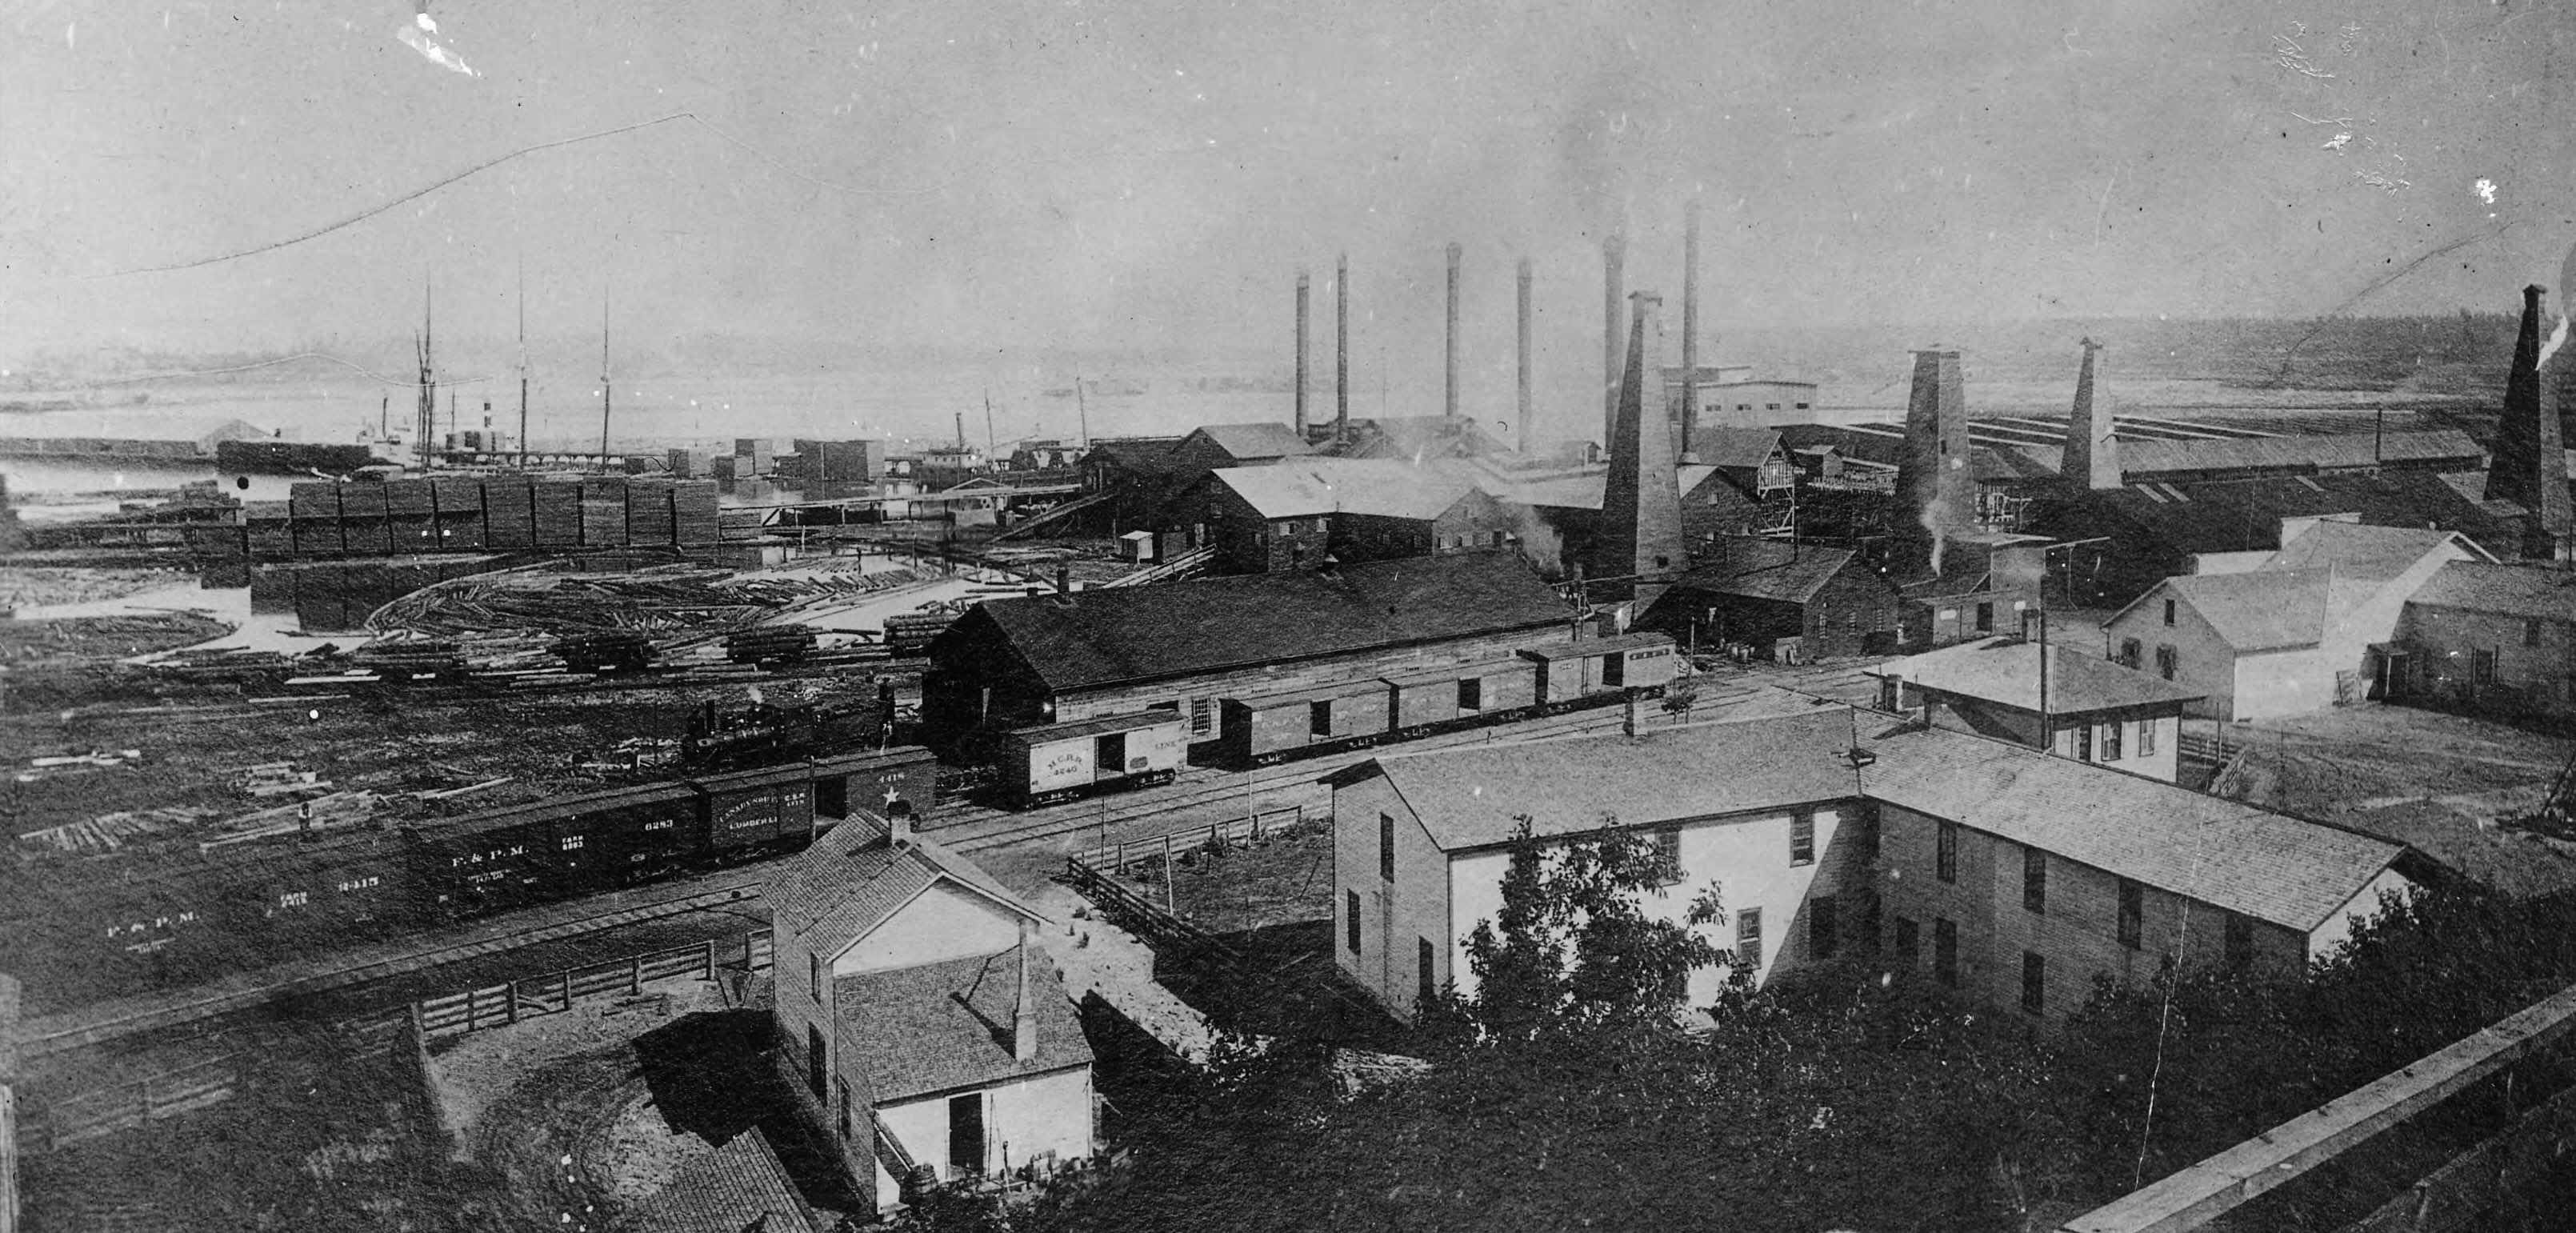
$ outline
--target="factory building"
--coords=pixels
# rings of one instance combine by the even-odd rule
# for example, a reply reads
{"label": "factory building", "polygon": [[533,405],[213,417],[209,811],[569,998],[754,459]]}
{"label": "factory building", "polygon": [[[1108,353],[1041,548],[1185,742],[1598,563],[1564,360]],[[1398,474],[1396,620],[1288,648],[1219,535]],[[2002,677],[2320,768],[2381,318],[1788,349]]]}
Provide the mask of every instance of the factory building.
{"label": "factory building", "polygon": [[1390,460],[1317,458],[1211,471],[1172,502],[1177,525],[1169,542],[1216,548],[1218,573],[1253,573],[1505,547],[1520,520],[1459,470],[1418,466]]}
{"label": "factory building", "polygon": [[1698,560],[1640,620],[1643,627],[1663,630],[1689,645],[1742,644],[1759,657],[1787,662],[1896,652],[1900,646],[1899,593],[1886,577],[1852,551],[1759,538],[1725,537],[1701,545]]}
{"label": "factory building", "polygon": [[951,747],[1002,729],[1152,709],[1174,710],[1188,717],[1193,745],[1215,741],[1220,700],[1271,695],[1502,659],[1572,638],[1577,614],[1521,560],[1509,553],[1473,552],[1018,599],[988,600],[974,607],[931,642],[923,705],[924,724],[932,744]]}
{"label": "factory building", "polygon": [[2576,718],[2576,574],[2560,569],[2465,560],[2445,563],[2404,602],[2386,686],[2386,700],[2448,707],[2492,714],[2524,722]]}
{"label": "factory building", "polygon": [[778,1062],[814,1144],[825,1146],[873,1211],[892,1208],[925,1168],[942,1184],[1084,1160],[1097,1151],[1090,1048],[1055,966],[1034,938],[1044,919],[968,860],[912,831],[909,810],[891,809],[886,817],[858,812],[818,840],[765,890],[775,931],[773,1019]]}
{"label": "factory building", "polygon": [[2252,561],[2235,554],[2202,558],[2209,572],[2166,579],[2103,623],[2107,657],[2203,695],[2191,714],[2225,721],[2269,718],[2386,696],[2392,672],[2403,675],[2392,646],[2405,602],[2450,561],[2492,561],[2492,557],[2456,533],[2370,526],[2339,520],[2292,520],[2281,532],[2285,547]]}
{"label": "factory building", "polygon": [[[2339,947],[2357,922],[2432,874],[2430,865],[2401,845],[2288,817],[2009,743],[1835,707],[1787,718],[1525,744],[1384,755],[1332,775],[1336,904],[1332,948],[1338,968],[1401,1017],[1439,988],[1475,989],[1465,944],[1477,924],[1497,915],[1513,837],[1525,818],[1537,839],[1570,839],[1613,827],[1650,834],[1667,855],[1671,881],[1647,911],[1679,922],[1698,893],[1714,884],[1727,915],[1701,935],[1764,982],[1801,968],[1837,964],[1889,972],[2053,1025],[2084,1004],[2097,974],[2125,983],[2151,980],[2169,956],[2194,965],[2243,964],[2289,976]],[[1691,1003],[1705,1006],[1722,974],[1703,970],[1687,989]]]}
{"label": "factory building", "polygon": [[1922,720],[1936,728],[1984,736],[2167,782],[2178,782],[2180,724],[2187,704],[2199,700],[2191,690],[2099,657],[2089,647],[2047,646],[2047,673],[2041,671],[2042,645],[2015,635],[1948,647],[1887,662],[1871,672],[1882,682],[1881,710],[1920,713]]}
{"label": "factory building", "polygon": [[1720,535],[1789,535],[1795,522],[1797,473],[1777,433],[1769,430],[1701,429],[1693,435],[1693,448],[1677,471],[1683,526],[1688,543],[1698,545]]}

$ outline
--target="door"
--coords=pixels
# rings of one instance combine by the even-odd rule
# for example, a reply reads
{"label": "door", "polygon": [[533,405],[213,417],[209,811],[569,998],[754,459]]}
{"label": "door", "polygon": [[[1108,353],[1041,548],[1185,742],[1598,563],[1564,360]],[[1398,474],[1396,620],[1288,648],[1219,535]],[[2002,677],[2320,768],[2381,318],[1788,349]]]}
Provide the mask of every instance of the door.
{"label": "door", "polygon": [[1097,738],[1095,744],[1095,779],[1113,778],[1126,772],[1126,734],[1122,732],[1104,735]]}
{"label": "door", "polygon": [[985,1147],[986,1137],[983,1095],[979,1092],[950,1098],[949,1104],[949,1144],[950,1180],[981,1177],[985,1171]]}
{"label": "door", "polygon": [[1625,654],[1618,651],[1604,656],[1601,683],[1607,688],[1619,688],[1624,686]]}

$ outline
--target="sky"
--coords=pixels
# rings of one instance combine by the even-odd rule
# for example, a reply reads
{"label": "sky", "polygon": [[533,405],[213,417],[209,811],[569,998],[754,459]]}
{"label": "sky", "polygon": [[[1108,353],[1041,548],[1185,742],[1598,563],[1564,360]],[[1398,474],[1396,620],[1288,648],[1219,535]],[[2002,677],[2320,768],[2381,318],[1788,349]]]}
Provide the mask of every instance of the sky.
{"label": "sky", "polygon": [[[1926,329],[2034,317],[2514,311],[2523,282],[2552,284],[2576,231],[2576,10],[2535,0],[1894,2],[1805,5],[1606,0],[1499,6],[1348,0],[918,0],[733,5],[653,0],[432,0],[438,42],[476,74],[452,72],[402,40],[411,0],[251,4],[20,1],[0,21],[0,365],[107,345],[183,352],[405,337],[432,282],[443,335],[507,338],[522,266],[532,333],[592,333],[604,308],[636,339],[722,334],[871,349],[1111,349],[1161,355],[1286,354],[1295,270],[1314,268],[1318,340],[1328,340],[1334,255],[1350,256],[1355,345],[1438,366],[1444,244],[1465,246],[1465,325],[1482,364],[1511,345],[1513,262],[1534,262],[1542,346],[1563,363],[1599,351],[1601,237],[1627,231],[1629,287],[1658,289],[1677,317],[1683,211],[1701,201],[1705,328],[1908,321]],[[497,159],[503,161],[321,236],[179,271],[130,272],[278,245]]]}

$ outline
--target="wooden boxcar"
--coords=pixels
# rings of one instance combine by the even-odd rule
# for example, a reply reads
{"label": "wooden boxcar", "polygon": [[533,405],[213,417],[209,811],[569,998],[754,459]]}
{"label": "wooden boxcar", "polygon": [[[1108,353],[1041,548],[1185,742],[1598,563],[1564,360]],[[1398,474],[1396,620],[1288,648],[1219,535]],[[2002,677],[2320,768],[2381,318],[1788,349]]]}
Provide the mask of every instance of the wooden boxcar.
{"label": "wooden boxcar", "polygon": [[798,846],[810,839],[814,825],[813,767],[802,763],[702,777],[692,781],[703,799],[709,851],[726,858],[751,855],[777,846]]}
{"label": "wooden boxcar", "polygon": [[558,849],[563,845],[566,827],[578,827],[594,883],[602,885],[629,885],[676,871],[698,855],[707,844],[700,796],[683,783],[660,783],[583,797],[558,830]]}
{"label": "wooden boxcar", "polygon": [[811,761],[814,790],[815,825],[818,831],[849,817],[854,809],[891,816],[899,811],[917,818],[929,814],[936,804],[937,758],[924,749],[909,747],[878,753],[857,754]]}
{"label": "wooden boxcar", "polygon": [[1391,715],[1397,733],[1408,736],[1506,718],[1535,704],[1536,662],[1516,657],[1453,666],[1384,679],[1392,690]]}
{"label": "wooden boxcar", "polygon": [[1381,741],[1390,730],[1392,685],[1383,679],[1369,678],[1286,692],[1220,700],[1220,748],[1231,765],[1272,765],[1302,752],[1323,748],[1355,748]]}
{"label": "wooden boxcar", "polygon": [[1677,674],[1680,661],[1671,638],[1659,633],[1632,633],[1524,649],[1518,653],[1536,663],[1536,699],[1542,708],[1552,711],[1618,695],[1629,689],[1662,690]]}
{"label": "wooden boxcar", "polygon": [[1019,728],[1003,735],[1000,766],[1004,794],[1015,802],[1034,805],[1069,799],[1105,788],[1143,786],[1168,782],[1176,776],[1186,748],[1185,720],[1177,711],[1152,710]]}

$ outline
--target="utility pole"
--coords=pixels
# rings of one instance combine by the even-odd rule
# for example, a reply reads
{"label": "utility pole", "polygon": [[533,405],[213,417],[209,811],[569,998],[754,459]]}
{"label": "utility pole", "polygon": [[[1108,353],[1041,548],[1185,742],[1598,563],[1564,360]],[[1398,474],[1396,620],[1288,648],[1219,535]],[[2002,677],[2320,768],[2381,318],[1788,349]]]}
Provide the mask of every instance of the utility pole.
{"label": "utility pole", "polygon": [[984,406],[988,432],[988,465],[998,456],[998,441],[994,424],[989,388],[984,390]]}
{"label": "utility pole", "polygon": [[612,397],[610,354],[610,291],[608,283],[603,281],[602,407],[602,420],[599,452],[601,469],[604,473],[608,467],[610,414]]}
{"label": "utility pole", "polygon": [[524,469],[527,463],[528,402],[529,382],[525,325],[524,258],[522,254],[518,268],[518,327],[520,394],[518,437],[519,466]]}

